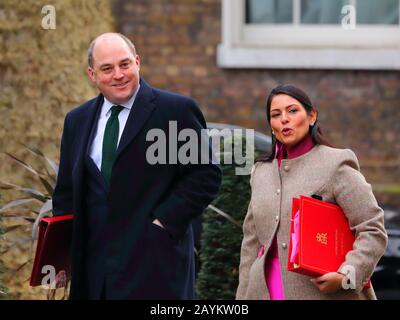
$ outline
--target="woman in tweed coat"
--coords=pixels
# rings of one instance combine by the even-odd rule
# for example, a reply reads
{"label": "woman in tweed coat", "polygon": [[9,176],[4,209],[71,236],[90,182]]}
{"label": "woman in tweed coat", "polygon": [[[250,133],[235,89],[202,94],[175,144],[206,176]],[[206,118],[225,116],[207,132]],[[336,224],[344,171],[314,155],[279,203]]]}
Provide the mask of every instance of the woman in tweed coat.
{"label": "woman in tweed coat", "polygon": [[[279,86],[272,91],[267,101],[267,118],[272,130],[273,143],[272,154],[256,162],[253,168],[250,180],[252,190],[251,199],[243,228],[244,236],[241,249],[239,280],[236,299],[376,299],[372,286],[366,285],[387,245],[387,236],[384,226],[384,215],[373,194],[370,186],[360,172],[357,158],[351,150],[331,148],[323,137],[317,121],[317,112],[304,92],[292,86]],[[303,195],[310,196],[315,194],[322,196],[323,200],[339,205],[345,213],[356,239],[352,249],[338,270],[314,279],[287,270],[288,250],[290,238],[291,198]],[[342,283],[347,283],[346,274],[351,267],[355,282],[346,288]]]}

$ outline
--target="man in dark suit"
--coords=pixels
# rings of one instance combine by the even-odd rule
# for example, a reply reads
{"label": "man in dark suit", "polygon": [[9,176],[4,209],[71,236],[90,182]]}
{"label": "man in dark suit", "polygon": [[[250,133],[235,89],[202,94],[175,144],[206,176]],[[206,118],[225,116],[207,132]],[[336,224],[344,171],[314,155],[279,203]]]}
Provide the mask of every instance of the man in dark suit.
{"label": "man in dark suit", "polygon": [[[184,142],[167,138],[177,134],[170,128],[176,128],[178,133],[185,129],[196,133],[201,141],[201,132],[206,126],[202,113],[191,98],[152,88],[139,75],[140,61],[133,44],[121,34],[107,33],[99,36],[91,43],[88,53],[88,74],[101,93],[95,98],[72,110],[66,115],[61,143],[59,175],[53,197],[53,215],[74,214],[72,249],[72,279],[70,293],[70,299],[192,299],[194,295],[194,261],[192,220],[200,215],[207,206],[217,195],[221,180],[221,171],[211,160],[211,152],[207,163],[199,161],[183,164],[172,160]],[[155,141],[148,141],[148,134],[152,129],[161,130],[166,134],[166,145],[158,152],[166,152],[170,161],[165,164],[149,162],[147,150]]]}

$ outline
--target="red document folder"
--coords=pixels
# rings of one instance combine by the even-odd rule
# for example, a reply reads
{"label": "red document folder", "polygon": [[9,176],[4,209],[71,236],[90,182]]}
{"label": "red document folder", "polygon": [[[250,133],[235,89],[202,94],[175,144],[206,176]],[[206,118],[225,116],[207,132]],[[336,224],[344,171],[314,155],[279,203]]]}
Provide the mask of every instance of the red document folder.
{"label": "red document folder", "polygon": [[299,209],[299,228],[298,256],[295,263],[290,263],[290,258],[292,247],[292,241],[290,241],[289,249],[288,270],[315,277],[322,275],[329,272],[336,272],[345,259],[347,252],[351,250],[354,242],[355,238],[350,229],[348,221],[345,215],[340,207],[336,205],[312,198],[300,195],[300,199],[293,198],[292,212],[291,235],[295,226],[293,222],[296,213]]}
{"label": "red document folder", "polygon": [[42,280],[48,273],[42,273],[43,267],[47,265],[53,266],[55,269],[56,275],[61,271],[65,271],[68,279],[70,276],[70,251],[72,235],[72,227],[73,215],[64,215],[62,216],[43,218],[39,224],[37,247],[33,266],[30,281],[30,286],[37,286],[42,284]]}

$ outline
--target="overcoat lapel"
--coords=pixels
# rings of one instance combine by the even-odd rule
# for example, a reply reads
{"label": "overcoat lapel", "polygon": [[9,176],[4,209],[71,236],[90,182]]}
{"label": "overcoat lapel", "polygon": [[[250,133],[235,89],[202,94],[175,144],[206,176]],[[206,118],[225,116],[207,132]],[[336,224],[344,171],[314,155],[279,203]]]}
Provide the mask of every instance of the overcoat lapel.
{"label": "overcoat lapel", "polygon": [[97,123],[96,119],[100,111],[101,106],[104,100],[102,95],[100,94],[94,101],[92,105],[88,108],[85,113],[81,115],[81,121],[78,123],[83,126],[80,128],[81,132],[80,137],[80,141],[77,153],[78,153],[77,158],[72,170],[73,188],[75,194],[74,196],[75,204],[76,204],[75,208],[80,208],[81,201],[81,197],[83,185],[83,177],[85,156],[89,147],[89,138],[91,131],[92,127]]}

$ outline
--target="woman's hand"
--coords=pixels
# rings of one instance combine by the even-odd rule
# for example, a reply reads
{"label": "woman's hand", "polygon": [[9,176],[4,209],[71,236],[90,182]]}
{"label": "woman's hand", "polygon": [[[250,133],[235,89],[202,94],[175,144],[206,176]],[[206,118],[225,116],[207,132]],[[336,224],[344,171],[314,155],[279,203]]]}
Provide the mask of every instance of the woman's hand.
{"label": "woman's hand", "polygon": [[344,278],[345,280],[345,275],[335,272],[331,272],[320,276],[321,277],[311,279],[311,282],[323,293],[327,294],[334,293],[342,289],[342,285]]}

